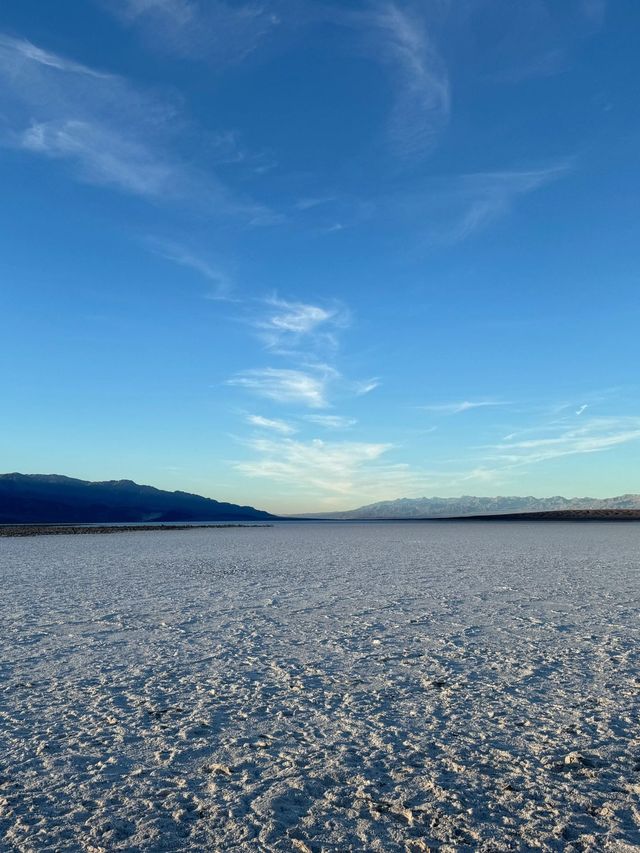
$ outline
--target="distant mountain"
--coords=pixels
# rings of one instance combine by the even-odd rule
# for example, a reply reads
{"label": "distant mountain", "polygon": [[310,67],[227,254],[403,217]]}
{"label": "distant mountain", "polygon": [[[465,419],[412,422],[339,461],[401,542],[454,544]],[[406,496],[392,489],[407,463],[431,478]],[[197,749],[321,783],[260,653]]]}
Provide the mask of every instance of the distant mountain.
{"label": "distant mountain", "polygon": [[10,524],[39,523],[173,522],[194,521],[251,521],[275,519],[273,515],[249,506],[239,506],[179,491],[171,492],[137,484],[129,480],[98,482],[91,482],[58,475],[29,475],[11,473],[0,475],[0,523]]}
{"label": "distant mountain", "polygon": [[404,498],[370,504],[353,510],[320,514],[306,517],[345,519],[406,519],[488,515],[530,512],[545,512],[567,510],[606,509],[610,510],[627,509],[640,509],[640,494],[627,494],[618,497],[599,499],[587,497],[577,498],[567,498],[560,496],[544,498],[510,496],[502,497],[483,497],[465,496],[453,498],[427,497],[412,499]]}

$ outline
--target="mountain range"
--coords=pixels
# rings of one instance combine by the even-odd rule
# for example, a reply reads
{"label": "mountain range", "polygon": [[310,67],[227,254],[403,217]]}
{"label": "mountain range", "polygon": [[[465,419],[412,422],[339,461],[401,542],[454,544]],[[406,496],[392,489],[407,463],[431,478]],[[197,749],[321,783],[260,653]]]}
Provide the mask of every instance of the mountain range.
{"label": "mountain range", "polygon": [[27,475],[18,473],[0,474],[0,524],[53,523],[181,522],[186,521],[254,521],[275,519],[273,515],[249,506],[242,506],[223,502],[180,491],[168,492],[128,480],[93,482],[56,475]]}
{"label": "mountain range", "polygon": [[[250,506],[241,506],[180,491],[169,492],[128,480],[93,482],[53,474],[49,475],[10,473],[0,475],[0,524],[184,522],[275,520],[277,516]],[[553,512],[576,510],[640,510],[640,494],[627,494],[603,499],[587,497],[568,498],[560,496],[541,498],[530,496],[404,498],[373,503],[352,510],[309,514],[297,517],[312,519],[415,519]]]}
{"label": "mountain range", "polygon": [[566,498],[561,496],[542,498],[527,496],[482,497],[466,496],[447,498],[436,497],[411,499],[407,498],[378,502],[347,511],[307,515],[306,517],[341,519],[401,519],[436,518],[520,513],[594,509],[603,510],[640,509],[640,494],[626,494],[620,496],[602,499],[587,497]]}

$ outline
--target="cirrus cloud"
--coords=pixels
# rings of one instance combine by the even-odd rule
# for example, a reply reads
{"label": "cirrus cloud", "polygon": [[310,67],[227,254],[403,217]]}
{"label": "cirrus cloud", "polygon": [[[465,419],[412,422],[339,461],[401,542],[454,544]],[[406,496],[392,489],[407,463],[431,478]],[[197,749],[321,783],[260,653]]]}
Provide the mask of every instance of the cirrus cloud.
{"label": "cirrus cloud", "polygon": [[[256,455],[255,459],[235,463],[235,468],[247,476],[267,478],[303,489],[313,489],[323,493],[348,495],[361,488],[363,479],[370,480],[374,473],[369,467],[391,448],[391,444],[355,442],[327,442],[317,439],[307,442],[296,441],[292,439],[275,440],[269,439],[256,439],[245,443]],[[380,469],[378,476],[385,472],[391,469]]]}
{"label": "cirrus cloud", "polygon": [[277,297],[273,297],[259,301],[260,311],[250,319],[250,323],[257,329],[259,337],[268,349],[287,353],[302,348],[311,348],[315,350],[336,350],[338,343],[338,332],[347,327],[349,320],[347,310],[338,303],[323,305],[306,302],[287,300]]}
{"label": "cirrus cloud", "polygon": [[245,389],[259,396],[281,403],[297,404],[312,408],[323,408],[328,405],[327,394],[327,383],[337,374],[325,367],[313,373],[291,368],[274,368],[268,367],[244,371],[228,380],[227,384]]}
{"label": "cirrus cloud", "polygon": [[430,35],[424,18],[416,9],[394,3],[377,4],[368,22],[371,31],[375,36],[375,55],[381,61],[391,66],[398,78],[397,95],[390,122],[390,137],[397,152],[403,157],[427,154],[434,148],[449,118],[451,97],[447,69]]}
{"label": "cirrus cloud", "polygon": [[292,434],[296,432],[296,428],[285,421],[278,419],[273,419],[258,415],[247,415],[247,422],[251,425],[258,428],[277,432],[281,434]]}
{"label": "cirrus cloud", "polygon": [[238,63],[252,53],[269,32],[280,24],[280,18],[273,7],[251,2],[227,3],[220,0],[116,0],[97,0],[125,25],[135,27],[151,45],[166,53],[197,60],[203,60],[213,63]]}
{"label": "cirrus cloud", "polygon": [[475,409],[490,407],[509,405],[505,402],[487,400],[473,401],[463,400],[465,401],[447,403],[435,404],[420,406],[419,408],[426,411],[448,415],[457,414]]}
{"label": "cirrus cloud", "polygon": [[183,145],[197,135],[197,131],[183,115],[175,98],[158,95],[135,86],[121,76],[93,69],[24,40],[0,33],[0,145],[65,163],[73,176],[83,182],[112,189],[156,202],[172,202],[211,216],[236,218],[253,225],[272,225],[281,222],[280,216],[252,199],[230,190],[208,166],[200,170],[178,153],[176,136],[180,135]]}

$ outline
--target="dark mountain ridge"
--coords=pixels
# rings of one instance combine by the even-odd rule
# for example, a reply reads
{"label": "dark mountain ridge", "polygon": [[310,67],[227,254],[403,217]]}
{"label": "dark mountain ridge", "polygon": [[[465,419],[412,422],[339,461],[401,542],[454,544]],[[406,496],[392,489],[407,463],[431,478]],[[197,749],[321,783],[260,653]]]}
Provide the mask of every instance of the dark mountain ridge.
{"label": "dark mountain ridge", "polygon": [[181,491],[169,492],[128,480],[93,482],[52,474],[31,474],[10,473],[0,475],[0,524],[59,523],[113,523],[205,521],[250,521],[272,519],[276,516],[252,507],[223,502]]}

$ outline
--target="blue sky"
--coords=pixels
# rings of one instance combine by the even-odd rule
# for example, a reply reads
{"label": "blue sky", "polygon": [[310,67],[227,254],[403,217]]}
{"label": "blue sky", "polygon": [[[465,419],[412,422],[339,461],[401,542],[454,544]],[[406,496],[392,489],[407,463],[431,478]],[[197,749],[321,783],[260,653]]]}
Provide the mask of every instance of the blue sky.
{"label": "blue sky", "polygon": [[64,473],[89,479],[128,478],[285,512],[346,508],[386,498],[464,494],[607,495],[640,490],[638,376],[639,115],[637,104],[639,5],[631,0],[526,0],[423,0],[419,2],[223,2],[219,0],[5,0],[0,11],[0,282],[2,393],[0,407],[0,470]]}

